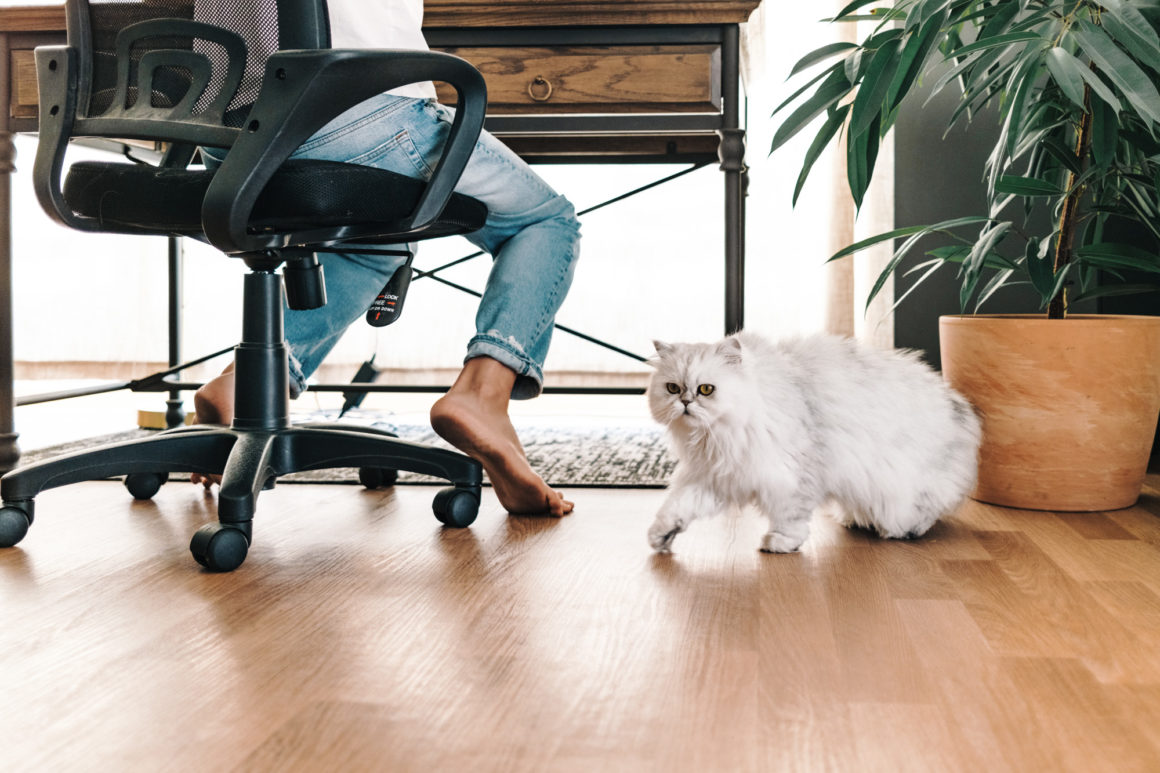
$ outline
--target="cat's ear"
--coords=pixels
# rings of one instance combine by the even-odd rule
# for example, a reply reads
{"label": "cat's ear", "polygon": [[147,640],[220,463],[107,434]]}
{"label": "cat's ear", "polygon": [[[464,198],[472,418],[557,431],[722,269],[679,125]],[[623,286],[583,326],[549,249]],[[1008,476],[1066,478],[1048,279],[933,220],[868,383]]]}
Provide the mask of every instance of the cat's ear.
{"label": "cat's ear", "polygon": [[674,349],[673,345],[659,340],[654,339],[653,344],[655,351],[655,355],[645,360],[645,364],[651,367],[655,368],[659,367],[661,360],[666,356],[671,353]]}
{"label": "cat's ear", "polygon": [[671,344],[666,342],[654,339],[653,344],[655,350],[658,356],[663,357],[672,353],[675,347]]}
{"label": "cat's ear", "polygon": [[742,363],[742,348],[740,340],[736,335],[727,337],[718,343],[716,347],[717,352],[727,364],[736,365]]}

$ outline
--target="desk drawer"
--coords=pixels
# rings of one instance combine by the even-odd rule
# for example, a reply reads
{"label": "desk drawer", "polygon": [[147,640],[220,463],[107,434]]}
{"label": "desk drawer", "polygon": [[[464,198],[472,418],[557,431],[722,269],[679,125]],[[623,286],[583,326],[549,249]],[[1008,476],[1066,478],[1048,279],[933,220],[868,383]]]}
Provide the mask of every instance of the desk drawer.
{"label": "desk drawer", "polygon": [[[472,62],[481,72],[488,84],[489,114],[675,112],[720,112],[720,48],[716,45],[659,45],[649,46],[493,47],[466,47],[442,49]],[[450,105],[455,103],[454,90],[445,84],[437,84],[440,100]]]}
{"label": "desk drawer", "polygon": [[33,51],[29,49],[13,49],[10,53],[10,99],[9,114],[11,118],[36,118],[38,109],[38,92]]}

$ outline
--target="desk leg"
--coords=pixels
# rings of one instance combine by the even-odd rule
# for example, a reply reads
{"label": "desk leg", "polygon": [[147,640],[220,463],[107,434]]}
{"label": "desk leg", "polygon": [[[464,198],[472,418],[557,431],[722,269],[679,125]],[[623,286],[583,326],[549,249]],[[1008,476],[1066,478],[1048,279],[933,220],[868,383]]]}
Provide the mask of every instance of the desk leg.
{"label": "desk leg", "polygon": [[15,399],[14,390],[14,375],[11,246],[11,190],[10,175],[14,170],[15,148],[11,133],[0,131],[0,475],[15,468],[20,457],[14,420]]}
{"label": "desk leg", "polygon": [[745,142],[743,129],[720,130],[721,140],[719,146],[721,167],[725,177],[725,332],[727,336],[744,328],[745,252],[745,202],[748,174],[744,162]]}
{"label": "desk leg", "polygon": [[744,327],[744,254],[745,199],[747,183],[747,172],[744,161],[745,153],[745,130],[740,127],[740,91],[739,26],[730,24],[724,30],[722,53],[722,76],[723,124],[718,133],[720,139],[718,149],[720,165],[725,177],[725,334],[733,334]]}

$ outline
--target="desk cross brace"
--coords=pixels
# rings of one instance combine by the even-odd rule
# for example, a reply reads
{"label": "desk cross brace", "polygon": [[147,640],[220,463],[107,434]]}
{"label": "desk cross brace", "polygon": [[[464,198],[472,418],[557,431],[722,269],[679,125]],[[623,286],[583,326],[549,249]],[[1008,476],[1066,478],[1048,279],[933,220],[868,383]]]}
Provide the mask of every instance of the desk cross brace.
{"label": "desk cross brace", "polygon": [[[16,406],[22,406],[118,391],[125,389],[135,392],[168,392],[166,423],[170,427],[180,426],[184,419],[181,409],[180,392],[194,390],[202,386],[202,382],[182,382],[169,379],[183,370],[231,352],[231,346],[184,363],[179,363],[181,290],[180,277],[182,256],[179,237],[170,237],[170,278],[169,307],[170,328],[169,347],[170,367],[136,380],[111,382],[75,389],[30,395],[16,399]],[[319,384],[307,386],[307,391],[392,392],[445,392],[446,386],[406,386],[351,383],[347,384]],[[603,201],[578,212],[578,216],[585,215],[684,176],[706,166],[708,162],[697,162],[682,170]],[[477,251],[431,269],[416,272],[414,279],[430,278],[467,294],[482,297],[479,292],[438,276],[439,272],[484,255],[485,251]],[[640,394],[644,390],[634,387],[552,388],[545,388],[545,393],[588,394]],[[557,329],[640,362],[646,362],[645,357],[556,322]],[[395,251],[367,248],[365,254],[399,254]]]}

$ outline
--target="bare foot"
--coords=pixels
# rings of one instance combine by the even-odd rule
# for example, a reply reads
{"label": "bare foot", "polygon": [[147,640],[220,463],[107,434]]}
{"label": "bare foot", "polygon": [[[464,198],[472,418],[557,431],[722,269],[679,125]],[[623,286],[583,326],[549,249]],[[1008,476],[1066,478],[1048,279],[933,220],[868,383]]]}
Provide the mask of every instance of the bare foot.
{"label": "bare foot", "polygon": [[485,371],[497,366],[510,374],[511,370],[488,358],[474,358],[467,363],[464,373],[449,392],[432,406],[430,416],[433,429],[443,438],[482,465],[501,504],[512,514],[565,516],[571,512],[575,505],[549,486],[531,468],[506,411],[507,397],[510,393],[510,380],[504,390],[502,377],[498,385],[492,381],[481,392],[473,389],[469,372],[475,363],[491,363],[481,365]]}
{"label": "bare foot", "polygon": [[[199,388],[194,395],[194,405],[197,424],[229,425],[233,419],[234,381],[233,366],[231,363],[221,374]],[[191,482],[202,485],[207,489],[221,482],[221,475],[204,475],[200,473],[191,473]]]}

